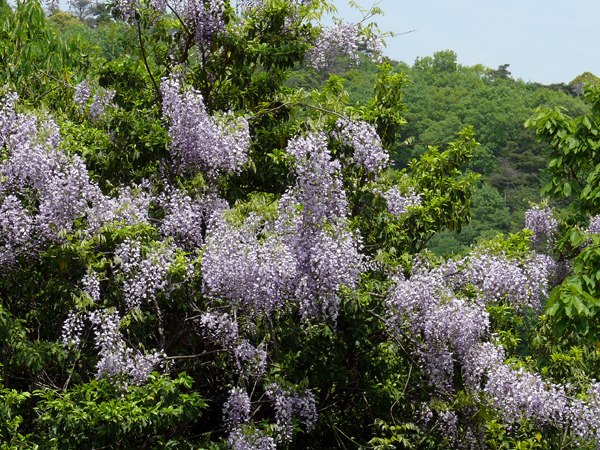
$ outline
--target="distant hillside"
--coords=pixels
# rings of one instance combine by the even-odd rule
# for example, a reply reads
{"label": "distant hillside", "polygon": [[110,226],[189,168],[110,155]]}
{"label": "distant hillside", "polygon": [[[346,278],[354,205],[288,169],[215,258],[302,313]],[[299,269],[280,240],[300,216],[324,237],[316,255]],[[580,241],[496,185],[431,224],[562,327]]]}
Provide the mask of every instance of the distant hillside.
{"label": "distant hillside", "polygon": [[[584,82],[597,82],[598,78],[588,72],[570,82],[547,86],[512,79],[508,64],[492,69],[482,65],[464,66],[457,63],[457,54],[450,50],[445,50],[416,60],[413,65],[391,61],[397,72],[404,71],[409,81],[404,91],[405,117],[407,124],[403,126],[393,157],[398,168],[405,168],[411,160],[423,154],[429,145],[443,147],[463,128],[470,125],[474,126],[479,145],[467,169],[482,174],[480,185],[473,198],[473,222],[459,234],[447,231],[439,234],[432,240],[430,248],[437,253],[444,254],[463,251],[480,238],[522,229],[524,213],[531,202],[540,202],[539,191],[546,162],[544,155],[544,145],[536,141],[534,132],[523,127],[525,121],[536,107],[563,107],[570,116],[589,114],[589,106],[579,97]],[[321,87],[332,74],[342,77],[351,102],[366,103],[372,96],[371,90],[376,78],[377,65],[363,57],[358,68],[348,70],[348,63],[339,59],[327,73],[318,73],[302,67],[294,71],[288,82],[288,86],[312,89]]]}

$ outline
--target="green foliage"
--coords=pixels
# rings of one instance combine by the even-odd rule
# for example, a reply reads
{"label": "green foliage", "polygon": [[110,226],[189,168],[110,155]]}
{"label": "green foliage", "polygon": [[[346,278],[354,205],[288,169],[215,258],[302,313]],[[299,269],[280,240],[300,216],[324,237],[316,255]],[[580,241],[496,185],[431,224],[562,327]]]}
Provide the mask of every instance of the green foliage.
{"label": "green foliage", "polygon": [[43,439],[39,442],[40,448],[54,449],[90,447],[135,448],[142,448],[157,444],[163,448],[193,448],[185,433],[181,433],[188,421],[196,421],[207,406],[198,393],[191,390],[193,382],[192,378],[183,373],[173,380],[156,374],[152,375],[144,386],[127,388],[123,392],[107,379],[94,380],[72,389],[60,395],[51,390],[36,392],[39,427],[43,434]]}

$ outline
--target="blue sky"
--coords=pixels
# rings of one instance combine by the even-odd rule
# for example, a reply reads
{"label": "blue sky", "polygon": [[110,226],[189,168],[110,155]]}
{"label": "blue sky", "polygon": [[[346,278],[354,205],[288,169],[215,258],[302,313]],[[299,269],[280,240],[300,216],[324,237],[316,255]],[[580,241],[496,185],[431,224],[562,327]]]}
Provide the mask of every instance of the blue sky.
{"label": "blue sky", "polygon": [[[457,53],[459,63],[466,65],[482,64],[495,69],[502,64],[510,64],[509,70],[514,78],[547,84],[563,82],[568,83],[579,74],[588,71],[600,77],[600,0],[567,1],[563,0],[399,0],[381,0],[377,5],[385,11],[385,16],[377,16],[373,19],[383,31],[405,32],[415,29],[412,33],[387,39],[386,56],[412,65],[417,57],[432,56],[435,51],[450,49]],[[351,22],[359,22],[362,17],[357,11],[349,6],[347,0],[332,0],[338,11],[337,16]],[[367,0],[355,0],[365,9],[374,4]],[[61,0],[61,7],[65,9],[66,0]]]}
{"label": "blue sky", "polygon": [[[415,1],[383,0],[377,5],[385,11],[385,15],[373,18],[382,30],[400,33],[416,29],[413,33],[387,39],[386,54],[393,59],[400,60],[412,65],[416,57],[432,56],[435,51],[450,49],[457,53],[459,63],[466,65],[482,64],[495,69],[502,64],[508,64],[513,77],[546,84],[562,82],[568,83],[579,74],[588,71],[600,77],[600,0],[565,1],[561,0],[504,0],[500,1],[480,0],[419,0]],[[340,18],[353,22],[360,21],[361,15],[348,6],[347,0],[333,0]],[[373,3],[357,0],[362,7],[370,7]]]}

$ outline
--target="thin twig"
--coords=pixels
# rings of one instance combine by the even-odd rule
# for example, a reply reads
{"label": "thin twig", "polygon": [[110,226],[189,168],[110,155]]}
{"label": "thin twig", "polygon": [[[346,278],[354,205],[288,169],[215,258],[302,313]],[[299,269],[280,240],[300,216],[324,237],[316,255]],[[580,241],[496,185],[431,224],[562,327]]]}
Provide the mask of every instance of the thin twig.
{"label": "thin twig", "polygon": [[161,358],[161,361],[169,360],[186,359],[191,359],[221,353],[225,352],[228,350],[220,349],[218,350],[217,350],[206,352],[199,354],[189,355],[177,356],[173,356]]}
{"label": "thin twig", "polygon": [[50,74],[46,72],[41,69],[39,69],[35,63],[33,63],[34,67],[40,72],[46,76],[52,79],[66,87],[71,89],[75,89],[76,88],[67,83],[63,81],[56,78]]}
{"label": "thin twig", "polygon": [[349,120],[348,117],[334,111],[328,110],[312,105],[304,103],[299,102],[295,103],[283,103],[276,107],[269,110],[264,111],[258,114],[249,120],[251,121],[258,117],[262,114],[266,114],[274,112],[281,108],[286,107],[301,106],[313,109],[327,114],[331,114],[339,117],[346,120]]}
{"label": "thin twig", "polygon": [[141,28],[139,20],[136,22],[137,26],[138,34],[140,46],[144,63],[155,89],[157,93],[158,99],[161,99],[162,97],[160,90],[153,76],[148,64],[147,60],[141,32]]}

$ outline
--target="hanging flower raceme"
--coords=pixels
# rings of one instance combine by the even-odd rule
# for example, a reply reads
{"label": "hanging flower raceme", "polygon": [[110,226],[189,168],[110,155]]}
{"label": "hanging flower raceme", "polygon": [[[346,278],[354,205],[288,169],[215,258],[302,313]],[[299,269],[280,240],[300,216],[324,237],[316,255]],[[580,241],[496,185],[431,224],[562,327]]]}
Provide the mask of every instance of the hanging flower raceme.
{"label": "hanging flower raceme", "polygon": [[78,155],[68,156],[59,146],[61,141],[59,128],[52,119],[40,120],[36,116],[15,113],[14,106],[18,96],[9,94],[0,111],[0,139],[5,149],[4,156],[0,161],[0,207],[3,211],[3,219],[0,225],[0,253],[9,266],[20,256],[32,256],[38,254],[49,243],[58,242],[60,233],[73,230],[75,220],[86,216],[92,204],[96,203],[102,194],[98,186],[91,182],[84,162]]}
{"label": "hanging flower raceme", "polygon": [[545,236],[549,243],[553,242],[557,231],[558,223],[553,217],[552,211],[549,206],[543,207],[539,205],[535,205],[525,213],[525,228],[533,231],[532,243],[536,244],[539,243]]}
{"label": "hanging flower raceme", "polygon": [[174,79],[164,79],[161,85],[161,90],[163,97],[163,113],[169,122],[170,151],[177,166],[181,171],[188,172],[200,171],[213,180],[219,173],[239,172],[248,159],[248,148],[250,140],[248,124],[244,118],[235,118],[231,112],[218,118],[208,116],[200,92],[191,90],[180,95],[179,81]]}
{"label": "hanging flower raceme", "polygon": [[[157,293],[162,292],[168,295],[167,289],[170,285],[170,281],[167,275],[177,256],[177,248],[167,244],[158,245],[146,250],[145,255],[142,251],[141,243],[126,237],[124,242],[118,246],[115,252],[116,265],[120,274],[124,275],[124,294],[128,310],[139,308],[144,303],[155,301]],[[189,275],[193,269],[190,264],[187,269]]]}
{"label": "hanging flower raceme", "polygon": [[201,249],[204,243],[204,234],[211,216],[221,213],[229,208],[228,203],[223,199],[218,198],[215,192],[208,192],[199,197],[193,199],[172,187],[168,187],[156,200],[163,210],[165,214],[160,226],[161,234],[174,238],[176,243],[187,251]]}
{"label": "hanging flower raceme", "polygon": [[383,43],[380,37],[373,33],[368,33],[365,37],[365,29],[359,24],[340,21],[329,27],[322,30],[313,47],[306,54],[306,62],[316,70],[321,70],[328,67],[334,62],[336,57],[341,56],[349,57],[351,61],[350,65],[358,67],[360,63],[359,54],[359,44],[364,43],[369,57],[375,62],[381,61]]}
{"label": "hanging flower raceme", "polygon": [[336,320],[338,309],[340,286],[355,287],[362,268],[363,257],[359,252],[361,242],[359,236],[347,230],[348,203],[342,184],[339,161],[332,160],[324,134],[311,134],[294,140],[288,144],[287,153],[295,157],[296,183],[287,190],[280,200],[279,215],[275,228],[291,251],[297,263],[297,274],[295,282],[295,296],[298,300],[302,317],[306,320],[320,317]]}
{"label": "hanging flower raceme", "polygon": [[421,205],[421,198],[419,194],[410,189],[408,195],[404,195],[397,187],[392,187],[380,195],[386,200],[388,212],[398,218],[405,214],[409,211],[409,208]]}
{"label": "hanging flower raceme", "polygon": [[354,152],[351,158],[352,162],[357,166],[362,168],[368,173],[376,174],[385,169],[389,164],[389,154],[382,148],[381,139],[373,125],[363,121],[349,121],[341,118],[337,120],[336,128],[332,134],[334,138],[338,139],[342,144],[347,145],[353,148]]}
{"label": "hanging flower raceme", "polygon": [[[73,102],[77,106],[80,113],[84,114],[86,113],[91,122],[97,122],[105,118],[108,111],[117,107],[113,102],[115,91],[110,89],[106,89],[99,86],[95,87],[87,80],[85,80],[75,87]],[[89,101],[91,97],[91,104]]]}
{"label": "hanging flower raceme", "polygon": [[233,225],[220,215],[215,215],[210,221],[202,264],[203,268],[203,278],[206,292],[211,296],[229,300],[230,304],[253,316],[268,315],[275,311],[285,311],[296,274],[297,263],[290,249],[277,234],[267,232],[263,235],[262,221],[257,215],[252,215],[240,226]]}
{"label": "hanging flower raceme", "polygon": [[117,380],[119,384],[126,386],[130,384],[139,385],[144,384],[148,377],[160,364],[165,355],[157,351],[144,354],[137,350],[127,346],[120,331],[121,321],[118,312],[104,309],[100,309],[89,312],[78,312],[72,311],[63,325],[62,343],[67,347],[74,346],[78,347],[81,343],[82,335],[86,322],[90,324],[94,332],[95,347],[98,351],[99,360],[96,365],[97,372],[96,377],[101,378],[105,377]]}

